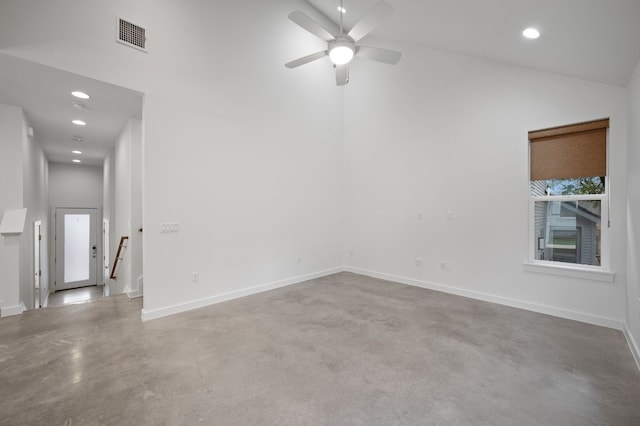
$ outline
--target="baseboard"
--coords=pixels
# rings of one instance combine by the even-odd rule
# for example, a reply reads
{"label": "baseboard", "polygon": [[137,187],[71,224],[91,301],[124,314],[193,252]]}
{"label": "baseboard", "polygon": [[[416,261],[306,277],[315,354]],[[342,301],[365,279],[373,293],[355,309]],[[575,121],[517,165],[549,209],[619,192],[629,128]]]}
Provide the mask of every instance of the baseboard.
{"label": "baseboard", "polygon": [[631,351],[637,366],[640,371],[640,348],[634,338],[632,333],[628,328],[626,323],[623,328],[623,332]]}
{"label": "baseboard", "polygon": [[130,299],[135,298],[142,297],[142,293],[139,289],[137,290],[130,291],[126,293],[127,295]]}
{"label": "baseboard", "polygon": [[26,311],[26,307],[24,303],[22,303],[19,305],[0,308],[0,317],[6,317],[16,315],[18,315]]}
{"label": "baseboard", "polygon": [[352,267],[344,267],[344,271],[396,282],[407,285],[419,287],[489,302],[554,316],[601,326],[618,330],[622,330],[624,323],[614,319],[587,314],[558,308],[490,294],[439,284],[373,271]]}
{"label": "baseboard", "polygon": [[142,309],[141,317],[143,321],[147,321],[215,304],[267,291],[292,285],[341,272],[345,269],[338,267],[313,273],[260,285],[249,288],[226,293],[189,302],[175,305],[153,310],[148,310]]}

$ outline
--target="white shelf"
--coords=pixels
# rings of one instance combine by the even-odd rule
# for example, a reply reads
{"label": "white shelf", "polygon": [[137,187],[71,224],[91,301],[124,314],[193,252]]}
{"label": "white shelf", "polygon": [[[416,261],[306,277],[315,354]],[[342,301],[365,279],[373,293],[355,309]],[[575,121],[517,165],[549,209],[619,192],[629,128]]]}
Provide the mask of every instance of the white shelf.
{"label": "white shelf", "polygon": [[20,234],[24,231],[24,227],[26,218],[27,211],[26,207],[21,209],[9,209],[5,210],[2,220],[0,224],[0,234]]}

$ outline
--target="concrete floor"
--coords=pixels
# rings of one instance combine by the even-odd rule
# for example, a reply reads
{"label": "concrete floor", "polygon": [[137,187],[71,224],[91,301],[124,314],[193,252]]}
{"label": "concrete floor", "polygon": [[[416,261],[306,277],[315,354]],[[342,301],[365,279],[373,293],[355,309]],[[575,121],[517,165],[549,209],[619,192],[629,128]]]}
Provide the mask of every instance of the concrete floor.
{"label": "concrete floor", "polygon": [[99,286],[95,285],[86,287],[59,291],[48,296],[47,307],[53,307],[67,305],[67,304],[82,303],[92,300],[98,299],[104,296],[104,286]]}
{"label": "concrete floor", "polygon": [[0,423],[15,425],[191,425],[195,424],[236,425],[433,425],[640,425],[640,376],[624,338],[619,331],[360,276],[344,273],[144,323],[140,321],[141,300],[118,296],[56,308],[48,308],[0,319]]}

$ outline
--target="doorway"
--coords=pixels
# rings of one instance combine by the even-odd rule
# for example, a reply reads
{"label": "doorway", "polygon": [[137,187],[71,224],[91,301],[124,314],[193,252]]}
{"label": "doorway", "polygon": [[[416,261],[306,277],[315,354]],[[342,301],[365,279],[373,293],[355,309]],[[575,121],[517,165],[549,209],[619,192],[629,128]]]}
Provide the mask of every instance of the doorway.
{"label": "doorway", "polygon": [[34,286],[34,309],[40,308],[44,302],[42,299],[41,288],[41,245],[42,237],[41,233],[42,221],[38,220],[34,222],[34,245],[33,243],[34,250],[34,262],[33,266]]}
{"label": "doorway", "polygon": [[[20,288],[20,296],[26,295],[24,302],[28,307],[47,306],[56,292],[62,297],[74,290],[60,291],[69,288],[79,288],[91,293],[102,290],[104,294],[118,293],[141,294],[141,287],[135,286],[142,278],[125,286],[124,280],[109,282],[109,267],[113,264],[114,244],[121,235],[131,235],[130,229],[142,229],[142,209],[143,93],[5,54],[0,52],[0,103],[22,108],[28,125],[33,131],[29,145],[42,150],[46,161],[42,164],[30,164],[29,168],[34,174],[25,190],[34,195],[34,201],[43,213],[32,218],[41,220],[40,262],[42,275],[36,276],[38,258],[35,224],[29,223],[34,235],[29,235],[35,244],[29,250],[33,256],[32,280],[23,284],[29,288]],[[70,208],[88,207],[98,211],[90,221],[90,234],[89,252],[79,251],[91,263],[79,262],[78,277],[65,277],[64,225],[56,220],[56,208]],[[135,278],[142,276],[142,239],[131,252],[131,275]],[[78,127],[68,125],[72,116],[76,119],[85,120],[90,125]],[[70,93],[81,88],[89,99],[79,100]],[[100,168],[99,184],[94,173],[89,172],[89,168]],[[24,161],[22,151],[14,161]],[[46,178],[35,175],[42,168]],[[103,228],[103,218],[110,222]]]}
{"label": "doorway", "polygon": [[54,291],[97,285],[98,255],[97,228],[96,223],[98,212],[96,208],[55,208],[55,272]]}
{"label": "doorway", "polygon": [[110,276],[109,256],[110,250],[110,223],[109,219],[104,218],[103,221],[103,231],[102,235],[103,241],[103,272],[104,292],[104,296],[110,296],[110,288],[109,284]]}

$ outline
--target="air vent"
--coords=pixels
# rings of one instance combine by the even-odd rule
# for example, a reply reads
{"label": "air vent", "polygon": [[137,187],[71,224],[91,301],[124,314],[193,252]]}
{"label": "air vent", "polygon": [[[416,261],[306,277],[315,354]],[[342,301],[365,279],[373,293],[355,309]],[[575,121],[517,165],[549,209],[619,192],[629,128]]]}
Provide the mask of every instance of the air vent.
{"label": "air vent", "polygon": [[146,52],[146,30],[145,28],[130,22],[121,18],[117,18],[117,42],[134,48]]}

